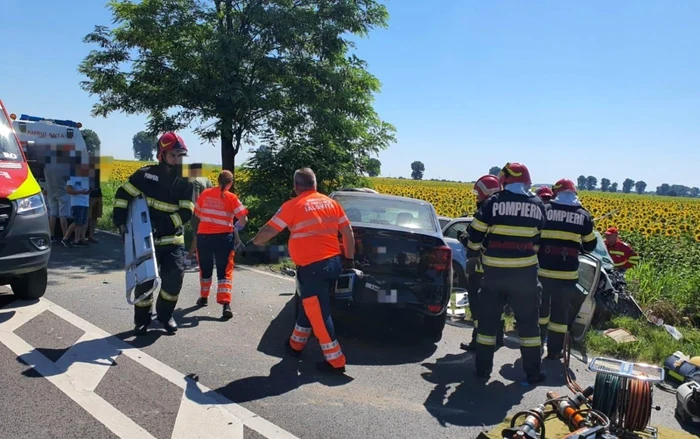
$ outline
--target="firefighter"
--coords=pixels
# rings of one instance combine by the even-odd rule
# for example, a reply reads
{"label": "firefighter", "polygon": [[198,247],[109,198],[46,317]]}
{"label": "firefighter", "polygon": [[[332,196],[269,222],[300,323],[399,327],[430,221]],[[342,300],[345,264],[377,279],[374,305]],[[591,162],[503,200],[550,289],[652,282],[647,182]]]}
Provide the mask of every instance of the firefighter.
{"label": "firefighter", "polygon": [[[321,346],[326,361],[316,363],[317,369],[328,372],[344,374],[346,359],[336,338],[332,319],[330,313],[330,295],[344,267],[351,268],[354,264],[355,241],[351,226],[342,207],[334,200],[317,192],[316,176],[310,168],[304,168],[296,171],[294,175],[294,190],[296,197],[284,203],[277,212],[247,245],[263,245],[286,228],[290,229],[289,252],[292,260],[297,266],[297,286],[303,311],[299,313],[295,327],[289,339],[285,341],[285,348],[289,354],[296,357],[300,356],[313,330]],[[345,260],[341,260],[341,251],[338,233],[342,235]]]}
{"label": "firefighter", "polygon": [[[205,189],[197,200],[194,212],[199,221],[197,233],[197,259],[200,270],[200,296],[196,303],[200,306],[207,306],[210,289],[212,285],[213,266],[216,262],[217,274],[217,291],[216,300],[223,308],[222,315],[223,319],[227,320],[233,317],[230,305],[232,298],[232,282],[236,242],[234,228],[241,230],[248,221],[248,210],[240,201],[236,195],[229,191],[233,183],[233,175],[230,171],[224,170],[218,175],[218,187]],[[234,227],[233,218],[238,219]]]}
{"label": "firefighter", "polygon": [[553,193],[552,189],[546,186],[542,186],[537,189],[536,194],[543,202],[544,204],[548,204],[553,196],[554,196]]}
{"label": "firefighter", "polygon": [[632,249],[630,245],[622,241],[618,237],[618,228],[614,227],[609,227],[605,233],[605,244],[610,255],[613,260],[614,266],[616,269],[624,273],[626,270],[637,266],[639,262],[639,255]]}
{"label": "firefighter", "polygon": [[[478,295],[483,275],[483,268],[480,261],[476,265],[471,273],[467,272],[467,290],[469,302],[469,306],[474,326],[471,343],[461,343],[459,348],[469,351],[474,351],[476,348],[476,339],[479,321],[479,299]],[[493,175],[489,174],[479,178],[474,185],[474,192],[477,197],[476,205],[478,210],[483,203],[488,197],[502,189],[499,179]],[[497,347],[503,346],[503,341],[505,326],[505,315],[502,314],[502,323],[497,335],[496,342]],[[461,235],[460,240],[466,248],[468,245],[468,236],[469,232],[467,229],[467,233]]]}
{"label": "firefighter", "polygon": [[[540,233],[545,224],[545,207],[541,200],[529,191],[531,180],[528,169],[520,163],[507,163],[498,175],[504,189],[494,194],[484,202],[471,223],[467,251],[468,267],[478,265],[480,255],[484,271],[481,289],[479,293],[479,328],[477,336],[476,361],[476,375],[487,379],[492,371],[494,350],[500,318],[504,306],[507,301],[515,315],[520,342],[520,347],[527,383],[534,384],[541,381],[546,377],[541,371],[541,342],[538,321],[542,287],[537,276],[538,262],[536,248]],[[488,239],[483,242],[488,231]]]}
{"label": "firefighter", "polygon": [[[128,181],[119,187],[115,195],[113,221],[124,239],[128,203],[135,197],[142,194],[147,198],[157,259],[161,281],[159,296],[156,306],[158,320],[162,322],[167,332],[171,334],[177,331],[177,324],[172,316],[182,285],[185,268],[184,226],[192,217],[194,206],[193,202],[192,185],[182,174],[182,159],[187,153],[187,148],[183,139],[174,132],[167,132],[160,137],[157,144],[157,154],[158,164],[142,167],[129,177]],[[145,335],[151,322],[151,308],[154,298],[152,297],[136,304],[134,312],[135,335]],[[151,288],[153,282],[147,282],[136,287],[135,296],[139,297]]]}
{"label": "firefighter", "polygon": [[572,300],[577,292],[579,261],[578,257],[581,249],[584,253],[591,253],[596,247],[597,239],[593,231],[593,223],[590,213],[582,207],[577,195],[577,190],[574,182],[568,179],[560,179],[553,187],[554,199],[545,206],[547,223],[541,233],[538,253],[539,265],[538,275],[542,288],[542,302],[539,321],[542,340],[547,339],[547,359],[561,359],[565,334],[568,330],[569,310]]}

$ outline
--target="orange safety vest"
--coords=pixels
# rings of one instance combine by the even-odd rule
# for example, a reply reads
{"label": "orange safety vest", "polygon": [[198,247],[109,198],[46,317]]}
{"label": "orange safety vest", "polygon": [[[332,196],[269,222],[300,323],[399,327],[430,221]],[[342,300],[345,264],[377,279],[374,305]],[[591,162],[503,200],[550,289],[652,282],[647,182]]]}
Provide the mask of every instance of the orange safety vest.
{"label": "orange safety vest", "polygon": [[222,193],[219,187],[205,189],[197,199],[194,212],[200,220],[197,233],[202,234],[213,234],[232,233],[234,225],[233,221],[235,216],[239,220],[248,214],[247,208],[242,204],[237,196],[229,191]]}
{"label": "orange safety vest", "polygon": [[336,201],[313,190],[302,193],[293,199],[285,202],[275,215],[268,221],[267,225],[280,232],[286,228],[290,229],[289,246],[289,251],[292,261],[299,266],[303,266],[335,256],[340,255],[340,242],[338,238],[339,229],[350,224],[343,209]]}

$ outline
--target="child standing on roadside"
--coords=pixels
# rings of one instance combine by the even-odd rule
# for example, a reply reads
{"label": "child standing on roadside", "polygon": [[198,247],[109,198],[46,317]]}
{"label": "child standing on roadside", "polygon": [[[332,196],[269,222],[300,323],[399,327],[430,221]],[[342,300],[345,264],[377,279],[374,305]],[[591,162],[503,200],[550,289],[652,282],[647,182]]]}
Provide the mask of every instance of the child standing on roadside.
{"label": "child standing on roadside", "polygon": [[[70,195],[71,201],[71,212],[74,220],[68,229],[62,241],[62,245],[69,248],[75,246],[87,246],[88,242],[85,237],[87,226],[87,219],[89,207],[89,195],[91,191],[89,183],[89,179],[90,165],[81,163],[76,166],[75,175],[70,177],[66,186],[66,192]],[[74,239],[72,243],[70,241],[71,234],[74,234]]]}

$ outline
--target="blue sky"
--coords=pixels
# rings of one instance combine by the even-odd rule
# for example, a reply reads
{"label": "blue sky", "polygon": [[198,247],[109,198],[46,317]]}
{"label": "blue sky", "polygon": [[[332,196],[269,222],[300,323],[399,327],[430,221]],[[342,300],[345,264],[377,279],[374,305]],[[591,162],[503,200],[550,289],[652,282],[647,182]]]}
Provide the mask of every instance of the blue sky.
{"label": "blue sky", "polygon": [[[410,176],[410,162],[420,160],[426,165],[425,177],[473,181],[492,167],[513,160],[529,166],[534,182],[547,184],[565,176],[574,180],[581,174],[606,177],[621,184],[626,177],[645,180],[651,189],[664,182],[700,186],[700,178],[693,165],[700,163],[700,59],[697,55],[700,39],[696,18],[700,15],[700,2],[690,0],[658,1],[613,1],[397,0],[386,2],[390,15],[389,29],[378,29],[358,43],[358,55],[369,62],[369,69],[384,85],[375,102],[381,118],[397,126],[397,142],[380,154],[383,176]],[[105,119],[89,117],[94,99],[80,88],[77,66],[91,48],[81,40],[96,24],[111,25],[111,14],[101,0],[72,0],[68,2],[34,0],[31,13],[18,1],[4,2],[0,25],[5,42],[0,60],[0,96],[11,112],[78,121],[99,133],[105,155],[132,160],[131,137],[145,126],[145,117],[114,114]],[[191,162],[220,163],[219,147],[203,143],[188,130],[183,134],[191,150]]]}

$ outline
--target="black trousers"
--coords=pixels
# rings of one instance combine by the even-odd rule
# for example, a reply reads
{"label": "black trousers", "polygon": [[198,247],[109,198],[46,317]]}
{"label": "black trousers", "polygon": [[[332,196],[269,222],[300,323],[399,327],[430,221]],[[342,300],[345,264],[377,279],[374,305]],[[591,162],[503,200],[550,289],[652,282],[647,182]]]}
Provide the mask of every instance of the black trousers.
{"label": "black trousers", "polygon": [[536,379],[540,376],[541,356],[541,347],[540,330],[538,325],[542,286],[538,280],[537,271],[537,264],[529,267],[517,268],[499,268],[484,266],[484,276],[480,293],[480,310],[479,331],[477,335],[476,360],[477,373],[481,375],[487,375],[492,372],[496,338],[500,322],[500,317],[506,303],[512,308],[517,324],[523,367],[528,379]]}
{"label": "black trousers", "polygon": [[[470,312],[474,326],[471,343],[475,345],[478,332],[479,320],[479,293],[483,276],[483,273],[477,273],[472,274],[468,277],[467,288]],[[505,315],[502,314],[501,326],[497,334],[497,344],[502,346],[505,329]]]}
{"label": "black trousers", "polygon": [[[564,280],[539,277],[543,290],[543,295],[548,297],[548,305],[551,300],[551,312],[549,312],[549,320],[547,326],[548,331],[547,344],[548,356],[561,354],[563,347],[564,339],[569,327],[571,303],[577,291],[577,280]],[[543,313],[541,309],[540,316]]]}
{"label": "black trousers", "polygon": [[[183,281],[185,269],[184,263],[186,252],[184,245],[165,245],[156,247],[156,255],[161,281],[160,291],[144,301],[137,303],[134,307],[134,323],[138,326],[151,324],[151,307],[157,293],[156,311],[158,320],[164,323],[171,318],[176,305]],[[138,285],[135,289],[135,294],[137,298],[152,288],[153,281]]]}

